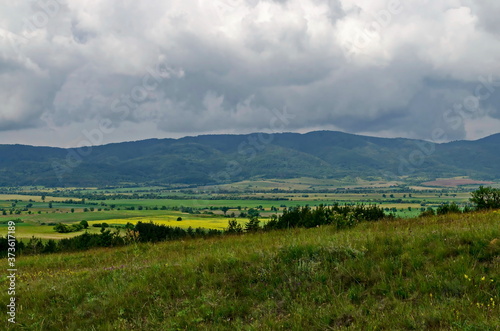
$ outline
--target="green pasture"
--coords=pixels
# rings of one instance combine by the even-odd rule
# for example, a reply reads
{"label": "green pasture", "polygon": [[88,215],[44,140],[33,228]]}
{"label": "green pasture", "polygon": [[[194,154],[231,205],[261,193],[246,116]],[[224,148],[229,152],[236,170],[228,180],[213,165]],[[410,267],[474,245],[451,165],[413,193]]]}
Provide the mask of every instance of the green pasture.
{"label": "green pasture", "polygon": [[[338,230],[333,226],[305,229],[295,229],[148,244],[137,243],[122,247],[94,249],[80,252],[17,257],[16,299],[19,303],[16,329],[39,330],[366,330],[497,330],[500,323],[500,212],[444,216],[362,223],[352,229]],[[10,280],[3,275],[0,285],[8,289]],[[0,294],[2,302],[9,302],[7,290]],[[6,318],[0,323],[6,331],[9,326]]]}

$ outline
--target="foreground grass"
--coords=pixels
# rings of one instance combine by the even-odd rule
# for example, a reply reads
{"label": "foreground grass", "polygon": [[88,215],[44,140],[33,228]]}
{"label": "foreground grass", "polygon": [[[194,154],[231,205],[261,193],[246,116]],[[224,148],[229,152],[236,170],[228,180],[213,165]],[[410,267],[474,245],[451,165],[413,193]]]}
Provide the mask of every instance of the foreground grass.
{"label": "foreground grass", "polygon": [[[17,328],[33,330],[172,330],[181,329],[232,330],[236,329],[257,330],[275,329],[318,330],[347,328],[368,330],[383,329],[388,330],[415,329],[496,330],[499,324],[500,284],[500,213],[457,215],[420,219],[364,223],[350,230],[337,231],[330,227],[283,231],[201,240],[191,240],[157,244],[142,244],[112,249],[102,249],[78,253],[48,255],[18,258],[17,301]],[[1,292],[1,301],[8,302],[6,290]],[[4,276],[0,285],[7,289],[7,282]],[[0,325],[7,327],[5,313]]]}

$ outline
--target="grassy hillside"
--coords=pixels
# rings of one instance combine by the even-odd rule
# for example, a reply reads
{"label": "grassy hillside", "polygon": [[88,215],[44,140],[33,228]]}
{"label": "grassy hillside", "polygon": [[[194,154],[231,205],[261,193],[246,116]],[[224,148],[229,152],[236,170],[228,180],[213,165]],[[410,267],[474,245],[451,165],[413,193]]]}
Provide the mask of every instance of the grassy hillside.
{"label": "grassy hillside", "polygon": [[[143,244],[113,249],[101,249],[88,252],[48,255],[18,258],[17,298],[18,302],[17,320],[19,329],[40,330],[68,329],[73,330],[254,330],[278,329],[311,330],[340,329],[350,327],[357,330],[418,330],[423,329],[496,330],[500,322],[500,212],[477,214],[450,215],[439,217],[363,223],[349,230],[337,231],[332,227],[270,232],[201,240],[192,240],[155,244]],[[1,291],[2,302],[8,302],[7,291]],[[5,275],[1,282],[4,289],[8,287]]]}

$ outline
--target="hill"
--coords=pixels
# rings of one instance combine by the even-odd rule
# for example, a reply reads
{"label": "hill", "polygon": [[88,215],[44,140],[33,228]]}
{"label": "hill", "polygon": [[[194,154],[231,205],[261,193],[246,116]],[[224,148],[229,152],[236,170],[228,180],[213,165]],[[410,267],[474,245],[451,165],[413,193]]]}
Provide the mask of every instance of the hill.
{"label": "hill", "polygon": [[[356,330],[496,330],[500,324],[500,212],[490,212],[401,220],[390,220],[362,223],[353,228],[340,231],[331,226],[308,229],[298,229],[151,244],[138,244],[118,248],[100,249],[84,252],[18,257],[16,286],[17,322],[20,329],[39,330],[241,330],[323,330],[349,328]],[[9,279],[3,276],[0,285],[8,289]],[[2,302],[9,302],[7,291],[0,293]]]}
{"label": "hill", "polygon": [[126,184],[215,184],[260,178],[294,178],[299,177],[332,178],[354,177],[395,179],[410,175],[430,180],[441,177],[469,176],[475,179],[495,180],[500,178],[500,155],[497,150],[500,139],[500,134],[475,141],[460,141],[438,144],[417,140],[397,138],[393,139],[371,137],[328,131],[319,131],[303,134],[296,133],[232,135],[208,135],[175,139],[158,139],[110,144],[90,148],[68,149],[19,145],[0,145],[0,186],[27,185],[66,186],[96,186]]}

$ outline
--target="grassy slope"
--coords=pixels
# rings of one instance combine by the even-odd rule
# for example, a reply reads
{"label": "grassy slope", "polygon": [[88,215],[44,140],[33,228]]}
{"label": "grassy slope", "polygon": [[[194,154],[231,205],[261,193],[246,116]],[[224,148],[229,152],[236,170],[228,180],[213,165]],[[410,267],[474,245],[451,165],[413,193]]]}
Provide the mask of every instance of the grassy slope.
{"label": "grassy slope", "polygon": [[[500,323],[500,256],[500,243],[491,241],[500,237],[500,213],[474,214],[361,224],[350,230],[336,231],[331,227],[283,231],[235,237],[154,244],[143,244],[113,249],[101,249],[87,252],[18,258],[18,323],[31,330],[69,329],[74,330],[138,330],[205,329],[209,330],[264,329],[322,330],[349,327],[356,329],[424,329],[495,330]],[[2,302],[8,302],[6,291],[1,291]],[[5,276],[0,285],[7,289]]]}

